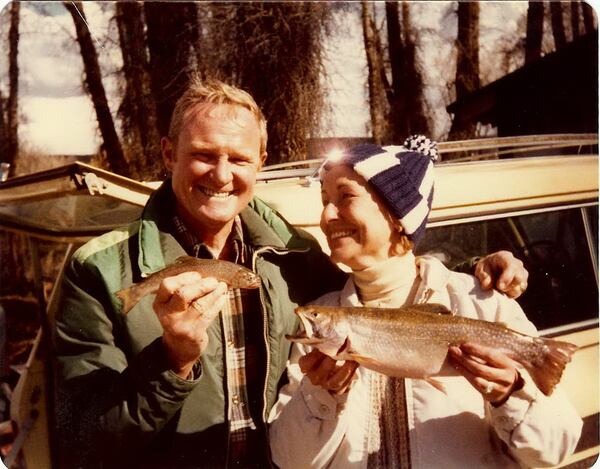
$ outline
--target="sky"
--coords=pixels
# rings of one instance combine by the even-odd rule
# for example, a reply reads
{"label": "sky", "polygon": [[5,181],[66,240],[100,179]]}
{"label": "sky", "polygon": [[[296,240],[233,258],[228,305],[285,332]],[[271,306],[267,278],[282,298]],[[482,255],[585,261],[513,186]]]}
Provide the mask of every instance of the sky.
{"label": "sky", "polygon": [[[22,17],[19,57],[20,77],[20,110],[23,123],[19,131],[24,146],[49,154],[87,154],[95,152],[99,144],[99,137],[92,103],[83,90],[81,82],[83,67],[75,37],[72,18],[60,3],[22,3],[21,13]],[[340,20],[335,33],[326,46],[326,68],[330,77],[326,80],[332,112],[322,131],[323,136],[364,136],[368,134],[369,109],[367,104],[366,67],[360,18],[356,11],[347,12]],[[452,91],[446,84],[455,72],[454,43],[456,36],[456,17],[451,12],[452,2],[415,2],[410,6],[418,43],[423,50],[423,71],[426,84],[426,97],[428,105],[434,112],[433,137],[438,138],[448,130],[451,121],[444,107],[452,101]],[[480,61],[484,83],[498,78],[517,65],[499,60],[501,48],[512,47],[522,38],[524,27],[523,20],[527,2],[484,2],[481,11]],[[104,83],[108,94],[114,98],[118,96],[114,74],[122,64],[118,44],[107,42],[110,28],[116,28],[109,20],[112,13],[110,6],[99,2],[84,2],[84,8],[105,73]],[[0,76],[6,77],[6,57],[0,57]],[[118,101],[112,98],[111,103],[114,112]],[[383,12],[379,11],[378,21],[383,20]],[[0,0],[0,7],[7,4],[7,0]],[[6,86],[5,79],[0,85]]]}

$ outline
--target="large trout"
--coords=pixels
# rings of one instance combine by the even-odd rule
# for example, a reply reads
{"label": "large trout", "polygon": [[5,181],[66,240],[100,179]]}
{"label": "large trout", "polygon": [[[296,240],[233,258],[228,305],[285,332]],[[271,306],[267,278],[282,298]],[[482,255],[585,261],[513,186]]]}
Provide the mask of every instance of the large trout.
{"label": "large trout", "polygon": [[260,277],[250,270],[240,265],[227,261],[207,259],[201,259],[189,256],[181,256],[172,264],[159,271],[152,274],[144,280],[114,294],[122,300],[122,311],[126,314],[146,295],[156,292],[163,279],[186,272],[194,271],[199,273],[204,277],[212,277],[229,285],[234,288],[254,289],[260,287]]}
{"label": "large trout", "polygon": [[437,304],[421,304],[394,309],[389,308],[341,307],[309,306],[299,307],[295,310],[305,329],[296,336],[285,336],[291,341],[311,345],[337,360],[354,360],[365,367],[390,376],[425,379],[440,374],[450,346],[459,346],[467,342],[479,344],[499,349],[527,369],[536,385],[545,394],[549,396],[560,379],[564,368],[577,348],[574,344],[548,339],[529,336],[510,329],[501,324],[452,315],[445,306]]}

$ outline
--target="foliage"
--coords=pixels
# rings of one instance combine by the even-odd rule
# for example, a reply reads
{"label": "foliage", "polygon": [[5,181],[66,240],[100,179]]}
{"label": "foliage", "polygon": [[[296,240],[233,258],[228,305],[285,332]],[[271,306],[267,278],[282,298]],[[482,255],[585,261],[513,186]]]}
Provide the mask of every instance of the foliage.
{"label": "foliage", "polygon": [[325,73],[323,65],[323,41],[332,31],[332,6],[327,3],[307,2],[279,3],[269,2],[206,4],[201,10],[203,57],[202,69],[205,75],[229,81],[250,92],[264,112],[268,122],[269,146],[269,164],[305,159],[307,137],[317,134],[326,104],[321,78]]}

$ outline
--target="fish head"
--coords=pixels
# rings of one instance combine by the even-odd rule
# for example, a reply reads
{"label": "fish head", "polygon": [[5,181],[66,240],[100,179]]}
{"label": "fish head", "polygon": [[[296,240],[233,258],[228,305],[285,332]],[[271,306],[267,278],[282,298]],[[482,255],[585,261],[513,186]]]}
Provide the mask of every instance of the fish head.
{"label": "fish head", "polygon": [[290,341],[313,346],[331,357],[335,357],[346,341],[347,334],[345,324],[336,315],[332,308],[310,306],[298,307],[295,311],[301,322],[303,329],[295,336],[286,336]]}
{"label": "fish head", "polygon": [[258,288],[261,283],[260,277],[252,271],[244,268],[245,269],[239,269],[235,276],[235,284],[240,286],[242,288],[251,289]]}

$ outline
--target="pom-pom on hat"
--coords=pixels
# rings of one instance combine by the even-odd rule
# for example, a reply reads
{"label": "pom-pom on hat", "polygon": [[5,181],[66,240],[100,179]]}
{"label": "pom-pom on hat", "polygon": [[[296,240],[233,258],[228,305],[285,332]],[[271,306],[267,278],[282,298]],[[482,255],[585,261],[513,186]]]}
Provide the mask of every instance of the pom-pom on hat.
{"label": "pom-pom on hat", "polygon": [[416,135],[407,138],[402,146],[381,146],[373,144],[362,144],[347,150],[341,159],[335,162],[325,162],[324,169],[330,164],[340,164],[349,165],[356,172],[361,175],[380,197],[391,214],[399,221],[407,237],[416,244],[420,240],[424,233],[433,198],[433,164],[438,158],[437,144],[423,135]]}

